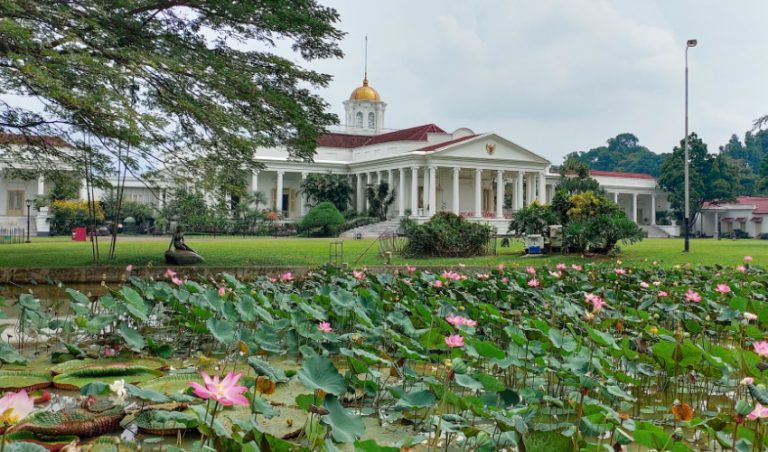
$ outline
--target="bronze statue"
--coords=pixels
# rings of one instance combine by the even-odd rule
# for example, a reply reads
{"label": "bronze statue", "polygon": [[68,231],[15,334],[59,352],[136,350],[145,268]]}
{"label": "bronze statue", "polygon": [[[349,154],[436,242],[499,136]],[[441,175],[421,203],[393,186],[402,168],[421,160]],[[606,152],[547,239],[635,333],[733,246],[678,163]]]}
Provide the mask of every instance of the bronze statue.
{"label": "bronze statue", "polygon": [[168,249],[165,253],[165,260],[168,265],[192,265],[203,262],[203,258],[185,243],[184,235],[180,226],[177,226],[175,233],[174,233]]}

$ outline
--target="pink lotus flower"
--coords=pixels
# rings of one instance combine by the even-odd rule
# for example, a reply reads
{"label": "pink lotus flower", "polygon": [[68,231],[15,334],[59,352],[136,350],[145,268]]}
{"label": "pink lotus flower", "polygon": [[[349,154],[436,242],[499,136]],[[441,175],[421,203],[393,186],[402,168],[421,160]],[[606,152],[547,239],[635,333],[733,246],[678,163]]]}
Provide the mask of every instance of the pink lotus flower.
{"label": "pink lotus flower", "polygon": [[746,268],[744,265],[740,265],[736,267],[736,270],[740,272],[746,272],[747,269]]}
{"label": "pink lotus flower", "polygon": [[573,264],[572,263],[571,268],[575,271],[580,271],[584,268],[581,265]]}
{"label": "pink lotus flower", "polygon": [[24,389],[16,393],[10,392],[5,394],[0,400],[0,425],[12,425],[17,423],[32,412],[34,409],[34,401],[30,398]]}
{"label": "pink lotus flower", "polygon": [[590,302],[593,306],[593,312],[599,312],[607,304],[601,297],[593,293],[589,293],[584,296],[586,301]]}
{"label": "pink lotus flower", "polygon": [[102,353],[104,357],[113,357],[117,355],[118,351],[114,348],[109,346],[105,346],[102,350]]}
{"label": "pink lotus flower", "polygon": [[756,314],[748,312],[744,312],[743,315],[744,319],[748,322],[754,321],[758,319],[758,317]]}
{"label": "pink lotus flower", "polygon": [[365,280],[366,275],[364,271],[356,271],[356,270],[352,272],[354,278],[358,280],[358,281],[362,281]]}
{"label": "pink lotus flower", "polygon": [[171,279],[177,276],[177,273],[174,271],[170,269],[166,269],[166,271],[164,275],[166,278]]}
{"label": "pink lotus flower", "polygon": [[442,288],[443,284],[441,280],[436,280],[431,284],[436,288]]}
{"label": "pink lotus flower", "polygon": [[467,325],[465,326],[475,327],[477,326],[477,322],[471,319],[456,315],[450,315],[446,317],[446,321],[452,325],[456,327],[462,326]]}
{"label": "pink lotus flower", "polygon": [[130,264],[126,266],[125,271],[128,272],[132,272],[133,268],[133,266],[134,265]]}
{"label": "pink lotus flower", "polygon": [[550,270],[549,275],[557,279],[560,279],[562,276],[562,272],[560,271],[553,272],[551,271]]}
{"label": "pink lotus flower", "polygon": [[699,293],[693,291],[693,290],[689,289],[688,290],[685,295],[685,300],[697,303],[700,303],[702,299]]}
{"label": "pink lotus flower", "polygon": [[730,287],[726,284],[718,284],[716,288],[714,290],[722,294],[726,294],[731,292],[731,291]]}
{"label": "pink lotus flower", "polygon": [[668,296],[668,292],[662,290],[658,292],[658,297],[666,297]]}
{"label": "pink lotus flower", "polygon": [[659,281],[654,281],[652,284],[656,287],[660,286],[661,284],[661,282]]}
{"label": "pink lotus flower", "polygon": [[626,274],[626,270],[623,268],[615,268],[614,270],[615,274],[620,275],[624,275]]}
{"label": "pink lotus flower", "polygon": [[174,275],[171,280],[173,284],[174,284],[178,286],[184,284],[184,281]]}
{"label": "pink lotus flower", "polygon": [[218,288],[218,294],[221,298],[222,297],[224,296],[226,292],[226,288],[222,286]]}
{"label": "pink lotus flower", "polygon": [[280,276],[280,280],[286,282],[291,281],[295,278],[294,277],[292,272],[285,272]]}
{"label": "pink lotus flower", "polygon": [[460,274],[456,272],[450,271],[444,271],[441,276],[449,280],[457,281],[461,279],[462,279]]}
{"label": "pink lotus flower", "polygon": [[753,257],[748,255],[746,256],[744,256],[743,260],[748,263],[753,261]]}
{"label": "pink lotus flower", "polygon": [[753,343],[753,347],[755,352],[762,357],[768,357],[768,341],[756,341],[754,342]]}
{"label": "pink lotus flower", "polygon": [[534,278],[527,282],[527,285],[534,288],[538,288],[540,285],[540,283],[538,279]]}
{"label": "pink lotus flower", "polygon": [[640,287],[644,289],[645,289],[649,288],[649,284],[648,283],[643,281],[643,282],[640,283]]}
{"label": "pink lotus flower", "polygon": [[749,420],[756,420],[760,418],[768,418],[768,407],[764,406],[757,402],[754,410],[745,417]]}
{"label": "pink lotus flower", "polygon": [[501,272],[503,271],[505,267],[504,264],[500,264],[502,263],[498,264],[497,269],[500,273]]}
{"label": "pink lotus flower", "polygon": [[461,335],[453,334],[455,335],[451,335],[444,338],[446,345],[451,348],[463,347],[464,345],[464,339]]}
{"label": "pink lotus flower", "polygon": [[268,279],[271,283],[275,283],[277,282],[277,278],[272,277],[268,277]]}
{"label": "pink lotus flower", "polygon": [[205,372],[201,372],[205,386],[203,386],[196,382],[188,382],[189,386],[193,388],[194,395],[204,399],[213,400],[225,406],[239,405],[243,405],[247,406],[249,403],[247,398],[242,395],[248,388],[236,384],[242,375],[242,373],[235,374],[231,371],[224,379],[220,381],[218,376],[211,377]]}
{"label": "pink lotus flower", "polygon": [[754,384],[754,378],[750,377],[745,377],[740,381],[740,385],[744,385],[745,386],[750,384]]}
{"label": "pink lotus flower", "polygon": [[412,273],[416,271],[416,267],[414,266],[406,266],[406,271],[410,273]]}
{"label": "pink lotus flower", "polygon": [[525,270],[528,274],[533,275],[534,275],[537,273],[535,268],[531,266],[527,266]]}
{"label": "pink lotus flower", "polygon": [[319,323],[318,328],[321,332],[326,333],[330,333],[333,331],[330,322],[325,321]]}
{"label": "pink lotus flower", "polygon": [[567,266],[565,263],[559,263],[556,265],[556,269],[559,271],[566,271],[568,267]]}
{"label": "pink lotus flower", "polygon": [[502,277],[501,280],[502,283],[508,283],[509,280],[508,277]]}

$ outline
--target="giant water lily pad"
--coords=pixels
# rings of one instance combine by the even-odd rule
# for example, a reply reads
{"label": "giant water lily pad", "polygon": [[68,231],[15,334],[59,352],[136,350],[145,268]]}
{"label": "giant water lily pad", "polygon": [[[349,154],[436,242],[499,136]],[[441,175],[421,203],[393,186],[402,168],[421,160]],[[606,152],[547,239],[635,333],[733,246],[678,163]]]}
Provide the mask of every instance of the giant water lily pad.
{"label": "giant water lily pad", "polygon": [[103,367],[94,367],[84,368],[58,375],[53,379],[53,383],[56,388],[67,390],[79,390],[84,386],[90,383],[99,382],[106,384],[110,384],[118,380],[123,380],[127,383],[134,384],[142,383],[159,377],[164,374],[159,371],[140,366],[127,366],[123,362],[121,366],[116,365]]}
{"label": "giant water lily pad", "polygon": [[41,372],[17,370],[0,370],[0,391],[14,391],[25,390],[29,392],[34,390],[43,389],[51,386],[52,382],[52,377],[50,372]]}
{"label": "giant water lily pad", "polygon": [[173,411],[145,410],[135,417],[133,421],[140,431],[144,433],[161,436],[174,435],[181,431],[196,427],[198,423],[197,419],[193,414]]}
{"label": "giant water lily pad", "polygon": [[164,360],[157,358],[139,358],[127,360],[105,359],[88,359],[79,360],[72,360],[61,363],[50,368],[51,372],[55,375],[66,373],[81,369],[88,368],[118,367],[133,366],[140,366],[148,369],[157,370],[166,369],[168,365]]}
{"label": "giant water lily pad", "polygon": [[[66,435],[52,437],[44,436],[39,436],[27,431],[23,431],[6,435],[6,440],[8,445],[15,443],[19,443],[34,444],[41,447],[48,451],[58,451],[72,443],[77,443],[79,440],[78,436]],[[8,450],[7,445],[5,450]]]}
{"label": "giant water lily pad", "polygon": [[24,432],[31,432],[36,434],[49,436],[72,435],[83,437],[90,437],[99,436],[110,432],[118,428],[121,420],[125,417],[125,413],[121,407],[116,406],[99,412],[92,412],[82,408],[78,408],[62,411],[39,411],[24,418],[20,424],[14,425],[9,433]]}
{"label": "giant water lily pad", "polygon": [[168,395],[185,392],[190,387],[189,382],[203,383],[202,377],[197,373],[183,373],[179,374],[175,374],[167,375],[141,383],[138,386],[143,389],[153,390]]}

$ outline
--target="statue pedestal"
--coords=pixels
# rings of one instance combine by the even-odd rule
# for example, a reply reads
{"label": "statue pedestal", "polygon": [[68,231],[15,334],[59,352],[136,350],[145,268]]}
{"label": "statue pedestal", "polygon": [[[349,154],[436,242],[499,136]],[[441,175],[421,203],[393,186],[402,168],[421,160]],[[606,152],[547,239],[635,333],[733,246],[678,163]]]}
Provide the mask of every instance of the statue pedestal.
{"label": "statue pedestal", "polygon": [[194,265],[202,262],[205,260],[201,256],[196,253],[192,251],[170,250],[165,251],[165,260],[166,264],[179,266]]}

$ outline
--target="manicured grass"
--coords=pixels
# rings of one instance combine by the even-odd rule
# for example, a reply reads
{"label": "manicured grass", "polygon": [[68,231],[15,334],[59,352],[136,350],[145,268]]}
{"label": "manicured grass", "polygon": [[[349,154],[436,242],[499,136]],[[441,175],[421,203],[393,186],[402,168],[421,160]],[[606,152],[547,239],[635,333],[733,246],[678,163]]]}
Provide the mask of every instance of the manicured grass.
{"label": "manicured grass", "polygon": [[[392,263],[398,265],[458,265],[495,267],[498,263],[511,264],[541,264],[551,262],[584,263],[595,261],[612,262],[618,258],[626,265],[647,265],[654,261],[666,266],[690,263],[697,265],[734,265],[742,262],[745,255],[753,256],[754,264],[761,265],[768,261],[768,241],[754,240],[692,240],[690,254],[682,253],[683,241],[678,239],[647,239],[639,243],[625,248],[617,258],[554,255],[534,258],[521,256],[522,244],[514,241],[509,249],[499,247],[497,256],[448,259],[405,259],[394,256]],[[277,238],[265,237],[243,238],[188,236],[186,241],[204,257],[208,266],[317,266],[328,262],[329,244],[336,239]],[[93,264],[90,242],[73,242],[65,237],[34,238],[32,244],[0,245],[0,267],[15,267],[38,268],[88,266]],[[101,240],[101,265],[164,266],[163,255],[168,246],[169,239],[164,237],[121,237],[118,243],[116,260],[107,260],[108,240]],[[374,239],[344,240],[344,262],[357,267],[385,264],[385,259],[378,256],[378,246]]]}

